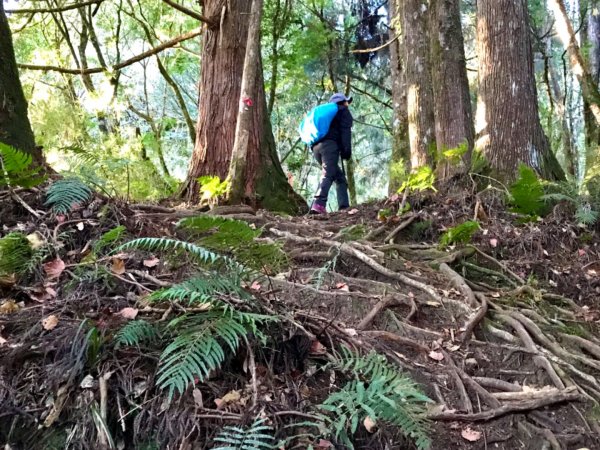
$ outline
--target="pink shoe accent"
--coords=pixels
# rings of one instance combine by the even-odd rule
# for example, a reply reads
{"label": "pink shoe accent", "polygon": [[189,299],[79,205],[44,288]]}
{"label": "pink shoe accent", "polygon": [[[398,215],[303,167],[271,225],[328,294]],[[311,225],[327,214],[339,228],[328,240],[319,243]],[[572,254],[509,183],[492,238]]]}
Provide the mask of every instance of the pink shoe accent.
{"label": "pink shoe accent", "polygon": [[311,213],[316,214],[326,214],[326,208],[325,206],[314,203],[311,208]]}

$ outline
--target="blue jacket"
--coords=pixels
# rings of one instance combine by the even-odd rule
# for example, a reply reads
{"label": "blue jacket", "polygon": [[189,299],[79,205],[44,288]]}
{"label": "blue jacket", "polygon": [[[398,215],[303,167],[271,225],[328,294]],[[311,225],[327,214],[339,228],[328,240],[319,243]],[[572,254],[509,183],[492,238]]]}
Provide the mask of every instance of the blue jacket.
{"label": "blue jacket", "polygon": [[349,110],[346,106],[342,106],[334,118],[331,124],[328,132],[321,141],[328,140],[332,140],[336,142],[340,151],[341,158],[345,160],[350,159],[352,154],[351,135],[351,130],[353,123],[353,118]]}

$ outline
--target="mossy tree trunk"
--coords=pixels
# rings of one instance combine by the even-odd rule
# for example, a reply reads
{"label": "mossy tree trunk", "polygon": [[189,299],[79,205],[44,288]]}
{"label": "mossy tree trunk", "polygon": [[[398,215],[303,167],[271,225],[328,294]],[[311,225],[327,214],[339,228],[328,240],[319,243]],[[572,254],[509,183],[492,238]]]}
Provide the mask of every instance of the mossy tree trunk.
{"label": "mossy tree trunk", "polygon": [[493,176],[506,181],[516,178],[518,166],[523,163],[533,168],[541,176],[548,179],[564,179],[564,174],[551,150],[540,123],[538,110],[537,95],[534,73],[531,33],[526,0],[479,0],[477,4],[477,41],[479,88],[476,123],[477,138],[475,147],[485,158]]}
{"label": "mossy tree trunk", "polygon": [[[430,4],[431,12],[430,20],[431,48],[431,63],[434,95],[435,121],[435,129],[438,158],[437,175],[442,179],[468,171],[474,143],[474,132],[473,117],[470,97],[460,11],[460,0],[431,0]],[[455,161],[444,158],[443,151],[464,147],[465,155]]]}
{"label": "mossy tree trunk", "polygon": [[[204,0],[203,5],[203,15],[218,25],[207,27],[203,36],[202,65],[200,86],[199,110],[196,131],[196,139],[186,181],[182,187],[181,194],[185,200],[195,203],[199,201],[199,187],[197,179],[202,176],[217,176],[223,180],[228,176],[234,142],[240,95],[250,16],[250,2],[239,0]],[[280,164],[268,115],[264,88],[262,62],[259,55],[256,69],[256,97],[250,99],[252,112],[245,171],[246,177],[245,202],[268,209],[290,213],[300,213],[307,210],[306,202],[290,186]]]}
{"label": "mossy tree trunk", "polygon": [[392,30],[392,42],[390,46],[390,61],[392,92],[393,121],[392,126],[392,151],[390,163],[388,192],[391,196],[397,192],[401,184],[400,174],[410,168],[410,149],[408,135],[408,124],[406,94],[406,88],[405,69],[403,57],[404,53],[404,37],[402,31],[402,14],[403,0],[389,0],[388,14]]}
{"label": "mossy tree trunk", "polygon": [[408,132],[410,144],[410,161],[412,169],[427,165],[433,166],[435,162],[434,157],[436,153],[433,91],[431,73],[429,31],[429,12],[427,0],[404,0],[402,9],[404,38],[404,51],[406,71],[406,81],[408,124]]}
{"label": "mossy tree trunk", "polygon": [[3,2],[0,2],[0,141],[32,155],[36,163],[42,163],[41,150],[35,146],[34,135],[27,114],[27,104],[20,81],[15,58],[10,29],[4,10]]}

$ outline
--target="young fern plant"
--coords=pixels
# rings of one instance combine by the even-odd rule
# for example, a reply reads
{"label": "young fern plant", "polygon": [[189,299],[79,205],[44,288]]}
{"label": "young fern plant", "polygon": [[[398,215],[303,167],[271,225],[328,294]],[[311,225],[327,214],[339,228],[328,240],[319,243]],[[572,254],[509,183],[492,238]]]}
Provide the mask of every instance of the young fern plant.
{"label": "young fern plant", "polygon": [[75,205],[82,204],[90,200],[92,196],[93,192],[87,185],[77,178],[65,178],[54,182],[48,189],[45,205],[49,205],[56,214],[64,214],[70,212]]}
{"label": "young fern plant", "polygon": [[150,295],[149,299],[156,302],[165,301],[183,303],[190,305],[205,304],[215,303],[214,296],[221,294],[233,294],[241,298],[250,298],[250,296],[241,286],[241,279],[234,274],[226,276],[216,273],[213,273],[195,277],[170,287],[156,291]]}
{"label": "young fern plant", "polygon": [[168,390],[169,399],[172,399],[175,392],[182,394],[191,383],[204,381],[212,371],[220,367],[225,360],[226,355],[224,345],[234,354],[237,350],[241,341],[250,332],[260,339],[264,339],[264,335],[256,326],[276,319],[272,317],[255,314],[238,312],[232,309],[226,310],[212,310],[205,313],[193,315],[186,315],[172,320],[167,327],[176,337],[165,349],[160,358],[157,383],[159,387]]}
{"label": "young fern plant", "polygon": [[325,420],[338,440],[353,450],[351,437],[368,416],[374,423],[379,421],[397,426],[405,436],[413,439],[418,449],[422,450],[430,448],[429,423],[426,416],[425,404],[431,402],[418,388],[413,380],[401,373],[382,356],[372,352],[364,357],[342,347],[341,355],[333,360],[331,365],[337,369],[345,372],[349,375],[354,375],[356,379],[348,383],[339,391],[332,394],[320,405],[320,409],[329,413]]}
{"label": "young fern plant", "polygon": [[248,428],[244,428],[235,426],[227,426],[223,428],[215,438],[214,442],[217,446],[212,448],[212,450],[274,450],[282,448],[278,446],[274,436],[274,431],[272,427],[265,424],[267,419],[256,419]]}
{"label": "young fern plant", "polygon": [[133,320],[124,325],[116,334],[114,338],[115,340],[115,347],[118,348],[122,346],[138,346],[142,343],[155,341],[159,338],[160,334],[155,325],[143,320]]}
{"label": "young fern plant", "polygon": [[28,271],[34,256],[34,252],[28,239],[24,234],[17,232],[12,232],[1,238],[0,239],[0,276],[4,276],[13,274],[20,275]]}
{"label": "young fern plant", "polygon": [[6,186],[10,187],[14,187],[18,186],[26,188],[30,188],[40,184],[45,180],[44,176],[40,175],[40,168],[33,165],[33,159],[31,155],[1,142],[0,143],[0,187]]}

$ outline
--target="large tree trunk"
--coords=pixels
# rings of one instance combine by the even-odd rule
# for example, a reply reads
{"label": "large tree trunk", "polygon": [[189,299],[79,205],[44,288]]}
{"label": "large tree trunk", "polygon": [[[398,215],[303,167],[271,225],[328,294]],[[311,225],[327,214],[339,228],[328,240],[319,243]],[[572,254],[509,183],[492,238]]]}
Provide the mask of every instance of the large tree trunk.
{"label": "large tree trunk", "polygon": [[552,179],[563,179],[564,174],[550,148],[539,119],[528,12],[526,0],[479,0],[477,4],[477,47],[479,62],[479,91],[476,124],[477,137],[476,148],[483,154],[494,176],[502,180],[511,180],[515,178],[519,164],[523,163],[535,169],[542,177]]}
{"label": "large tree trunk", "polygon": [[[436,139],[439,161],[446,161],[437,167],[438,177],[444,179],[459,173],[464,173],[469,169],[471,154],[474,143],[474,134],[473,117],[470,96],[460,12],[460,0],[431,0],[431,33],[432,74],[435,104],[435,125]],[[444,151],[459,148],[464,146],[465,152],[462,158],[455,161],[442,157]]]}
{"label": "large tree trunk", "polygon": [[27,104],[20,81],[16,63],[9,25],[4,10],[3,2],[0,2],[0,141],[32,155],[37,163],[42,163],[41,149],[36,148],[33,132],[27,114]]}
{"label": "large tree trunk", "polygon": [[412,169],[425,165],[433,165],[435,152],[436,152],[433,95],[430,61],[430,50],[428,30],[428,0],[405,0],[403,6],[403,22],[406,74],[408,128],[410,143],[410,160]]}
{"label": "large tree trunk", "polygon": [[[242,0],[204,0],[203,14],[220,25],[206,29],[203,38],[202,64],[200,88],[199,111],[195,145],[188,172],[188,177],[182,189],[182,197],[191,202],[198,202],[199,196],[198,176],[217,176],[223,180],[227,177],[233,148],[238,110],[235,106],[240,99],[242,76],[249,22],[250,2]],[[268,209],[291,213],[298,213],[307,210],[306,202],[289,185],[278,158],[271,126],[267,112],[262,70],[262,63],[259,58],[256,79],[257,90],[255,98],[250,99],[253,110],[251,132],[248,137],[248,151],[246,163],[246,192],[254,195],[250,200],[257,205]]]}
{"label": "large tree trunk", "polygon": [[[600,81],[600,1],[594,0],[590,6],[587,19],[587,23],[583,35],[585,45],[589,50],[589,69],[593,84],[597,89]],[[586,98],[584,98],[584,118],[586,134],[586,166],[588,170],[598,166],[598,157],[600,150],[600,127],[592,110],[592,106]]]}
{"label": "large tree trunk", "polygon": [[402,0],[390,0],[388,9],[389,21],[392,25],[392,42],[390,46],[390,59],[392,94],[393,119],[392,130],[392,151],[390,163],[388,191],[390,195],[395,194],[400,187],[402,181],[400,175],[409,169],[410,155],[410,149],[408,135],[408,126],[405,71],[403,59],[404,54],[404,39],[401,27],[402,7]]}

